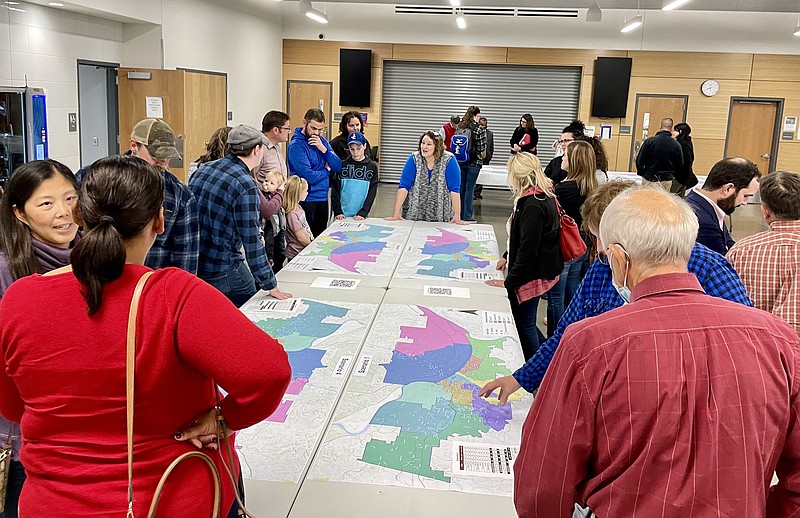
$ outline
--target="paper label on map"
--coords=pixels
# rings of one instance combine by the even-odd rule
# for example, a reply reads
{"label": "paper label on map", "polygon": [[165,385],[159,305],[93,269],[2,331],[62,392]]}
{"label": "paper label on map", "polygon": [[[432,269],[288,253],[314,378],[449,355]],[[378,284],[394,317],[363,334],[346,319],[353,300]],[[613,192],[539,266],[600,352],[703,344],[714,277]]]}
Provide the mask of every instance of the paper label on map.
{"label": "paper label on map", "polygon": [[514,327],[513,319],[511,314],[491,311],[480,311],[481,317],[483,333],[488,336],[508,336],[513,334],[512,330]]}
{"label": "paper label on map", "polygon": [[473,443],[453,442],[453,476],[466,475],[488,477],[513,478],[513,465],[519,451],[519,447],[511,447],[499,445],[490,445]]}
{"label": "paper label on map", "polygon": [[485,271],[463,270],[456,271],[458,280],[475,281],[484,281],[494,279],[498,279],[502,278],[502,272],[498,271]]}
{"label": "paper label on map", "polygon": [[352,222],[344,221],[333,222],[330,227],[352,230],[359,230],[367,227],[367,225],[363,223]]}
{"label": "paper label on map", "polygon": [[372,355],[365,355],[361,357],[361,358],[358,364],[357,369],[353,375],[361,377],[366,377],[369,372],[373,357]]}
{"label": "paper label on map", "polygon": [[352,356],[343,356],[339,358],[333,373],[333,376],[338,377],[343,377],[347,374],[349,367],[352,362],[353,358]]}
{"label": "paper label on map", "polygon": [[316,288],[323,288],[340,289],[355,290],[361,281],[358,279],[347,279],[323,277],[317,277],[309,287]]}
{"label": "paper label on map", "polygon": [[299,299],[293,299],[282,300],[272,299],[264,299],[262,300],[256,300],[248,302],[242,309],[242,311],[249,312],[255,311],[260,312],[268,311],[285,312],[293,313],[299,308]]}
{"label": "paper label on map", "polygon": [[469,288],[462,287],[440,286],[424,286],[423,290],[423,294],[429,296],[437,296],[463,298],[470,298],[470,292]]}
{"label": "paper label on map", "polygon": [[316,256],[305,256],[299,255],[292,259],[288,264],[291,270],[302,271],[310,271],[316,269],[325,261],[325,258]]}
{"label": "paper label on map", "polygon": [[495,240],[495,233],[490,230],[477,230],[476,233],[476,239],[482,241],[491,241]]}

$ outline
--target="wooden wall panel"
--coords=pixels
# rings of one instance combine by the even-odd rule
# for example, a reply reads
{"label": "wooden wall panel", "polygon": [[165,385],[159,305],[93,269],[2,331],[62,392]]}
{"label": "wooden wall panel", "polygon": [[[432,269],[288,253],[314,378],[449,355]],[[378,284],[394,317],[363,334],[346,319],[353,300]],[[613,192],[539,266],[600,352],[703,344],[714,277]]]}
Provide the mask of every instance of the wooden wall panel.
{"label": "wooden wall panel", "polygon": [[778,159],[775,167],[779,170],[786,170],[800,173],[800,141],[796,140],[791,141],[781,141],[779,145]]}
{"label": "wooden wall panel", "polygon": [[582,66],[584,75],[594,75],[594,62],[597,57],[626,57],[627,51],[584,49],[553,49],[531,48],[508,48],[507,63],[514,64],[548,65],[567,66]]}
{"label": "wooden wall panel", "polygon": [[700,175],[706,175],[713,165],[724,157],[725,139],[713,139],[693,138],[693,142],[695,154],[695,161],[693,167],[695,174]]}
{"label": "wooden wall panel", "polygon": [[395,44],[393,50],[392,59],[396,60],[417,61],[446,62],[475,63],[507,63],[507,49],[503,47],[462,46]]}
{"label": "wooden wall panel", "polygon": [[[750,84],[750,96],[755,97],[778,98],[784,99],[784,116],[789,115],[796,116],[800,116],[800,80],[796,82],[762,81],[752,81]],[[800,79],[800,68],[795,72]]]}
{"label": "wooden wall panel", "polygon": [[372,67],[381,67],[383,59],[391,59],[393,44],[387,44],[351,42],[318,41],[306,40],[283,40],[283,64],[325,65],[339,66],[340,48],[372,49]]}
{"label": "wooden wall panel", "polygon": [[[619,171],[629,171],[628,167],[630,155],[632,138],[631,136],[620,136],[617,140],[616,162],[613,168],[609,163],[610,170]],[[611,158],[608,159],[611,163]],[[635,170],[635,167],[631,169]]]}
{"label": "wooden wall panel", "polygon": [[[205,152],[205,145],[216,129],[227,125],[227,77],[223,75],[189,72],[185,73],[185,126],[183,155],[186,166]],[[185,181],[186,177],[178,177]]]}
{"label": "wooden wall panel", "polygon": [[794,55],[754,55],[752,77],[753,81],[800,81],[800,56]]}
{"label": "wooden wall panel", "polygon": [[633,58],[632,76],[656,77],[665,80],[672,78],[736,79],[749,80],[751,76],[753,54],[681,52],[630,51],[628,56]]}

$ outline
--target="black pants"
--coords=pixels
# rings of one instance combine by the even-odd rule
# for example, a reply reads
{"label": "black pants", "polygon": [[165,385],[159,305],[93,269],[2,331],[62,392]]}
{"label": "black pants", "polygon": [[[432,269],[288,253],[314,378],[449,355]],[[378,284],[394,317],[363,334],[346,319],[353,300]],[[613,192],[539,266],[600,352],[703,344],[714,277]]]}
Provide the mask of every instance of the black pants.
{"label": "black pants", "polygon": [[327,227],[330,213],[328,201],[311,202],[307,201],[302,201],[299,205],[304,209],[307,221],[314,236],[315,237],[319,236]]}
{"label": "black pants", "polygon": [[24,469],[20,461],[12,461],[10,464],[5,512],[0,513],[0,518],[18,518],[18,503],[23,484],[26,477]]}

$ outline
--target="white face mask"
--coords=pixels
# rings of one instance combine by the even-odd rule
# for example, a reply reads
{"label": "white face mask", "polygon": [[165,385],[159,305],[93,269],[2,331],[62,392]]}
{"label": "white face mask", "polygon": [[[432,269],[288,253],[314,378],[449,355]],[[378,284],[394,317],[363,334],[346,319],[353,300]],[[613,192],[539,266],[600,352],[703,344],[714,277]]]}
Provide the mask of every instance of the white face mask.
{"label": "white face mask", "polygon": [[626,263],[624,275],[623,280],[623,286],[617,285],[614,279],[613,271],[612,262],[609,257],[609,266],[612,271],[612,284],[624,302],[626,304],[630,303],[631,297],[631,292],[627,285],[627,277],[630,263],[627,254],[625,254],[626,259]]}

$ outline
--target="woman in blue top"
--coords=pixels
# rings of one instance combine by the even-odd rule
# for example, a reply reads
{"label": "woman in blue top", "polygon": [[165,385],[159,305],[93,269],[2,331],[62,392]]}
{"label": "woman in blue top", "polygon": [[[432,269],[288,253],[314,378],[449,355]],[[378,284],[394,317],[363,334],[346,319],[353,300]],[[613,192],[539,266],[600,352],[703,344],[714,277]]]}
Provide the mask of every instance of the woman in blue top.
{"label": "woman in blue top", "polygon": [[410,155],[402,171],[393,214],[386,219],[390,221],[405,219],[416,221],[447,222],[466,224],[460,217],[461,207],[459,191],[461,178],[460,168],[452,153],[445,151],[441,136],[431,131],[427,131],[420,137],[418,149]]}

